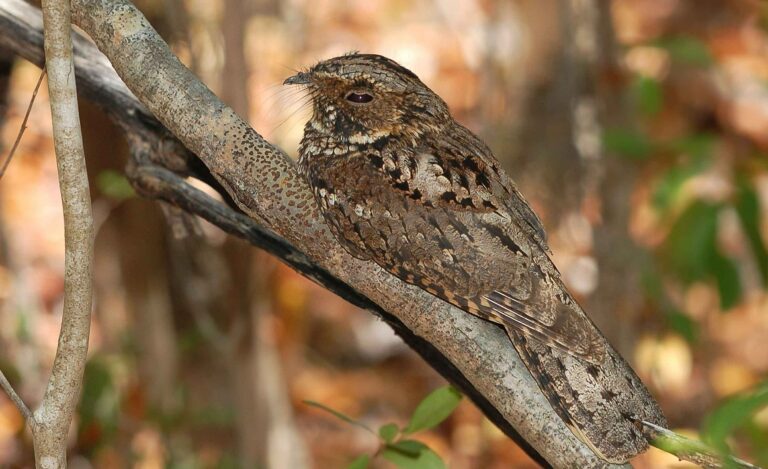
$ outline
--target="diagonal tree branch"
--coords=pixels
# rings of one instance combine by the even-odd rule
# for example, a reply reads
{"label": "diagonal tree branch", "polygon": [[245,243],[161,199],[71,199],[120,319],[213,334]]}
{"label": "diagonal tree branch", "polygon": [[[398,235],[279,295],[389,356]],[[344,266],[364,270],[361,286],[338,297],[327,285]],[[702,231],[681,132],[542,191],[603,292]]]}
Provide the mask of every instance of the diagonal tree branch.
{"label": "diagonal tree branch", "polygon": [[[292,267],[355,304],[379,314],[413,348],[437,370],[460,387],[491,420],[541,462],[557,467],[627,467],[606,464],[575,438],[551,408],[501,330],[448,305],[416,287],[405,284],[373,264],[358,261],[339,248],[319,214],[306,183],[298,175],[292,162],[279,150],[269,144],[225,106],[175,58],[145,20],[131,5],[120,1],[73,1],[74,17],[112,61],[121,76],[160,120],[190,149],[197,154],[248,217],[214,201],[182,180],[190,172],[204,179],[208,173],[128,92],[99,53],[85,40],[75,38],[77,75],[87,95],[102,105],[127,130],[135,158],[128,173],[142,194],[169,201],[271,252]],[[0,8],[0,45],[40,64],[41,60],[35,34],[39,29],[32,9],[19,0],[4,0]]]}

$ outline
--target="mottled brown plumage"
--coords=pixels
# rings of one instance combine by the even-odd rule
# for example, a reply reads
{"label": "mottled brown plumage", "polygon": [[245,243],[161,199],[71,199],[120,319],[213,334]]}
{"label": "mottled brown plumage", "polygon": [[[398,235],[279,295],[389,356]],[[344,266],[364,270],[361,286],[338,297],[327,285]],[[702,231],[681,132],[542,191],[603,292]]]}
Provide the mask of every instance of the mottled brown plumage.
{"label": "mottled brown plumage", "polygon": [[412,283],[470,313],[502,325],[551,404],[573,431],[608,461],[624,461],[648,447],[638,419],[665,425],[660,410],[627,363],[613,350],[566,289],[549,255],[543,226],[484,142],[452,118],[445,103],[410,71],[391,60],[378,55],[352,54],[324,61],[286,80],[288,84],[304,84],[313,99],[314,112],[301,141],[299,167],[311,184],[322,211],[338,240],[353,256],[375,262],[406,282]]}

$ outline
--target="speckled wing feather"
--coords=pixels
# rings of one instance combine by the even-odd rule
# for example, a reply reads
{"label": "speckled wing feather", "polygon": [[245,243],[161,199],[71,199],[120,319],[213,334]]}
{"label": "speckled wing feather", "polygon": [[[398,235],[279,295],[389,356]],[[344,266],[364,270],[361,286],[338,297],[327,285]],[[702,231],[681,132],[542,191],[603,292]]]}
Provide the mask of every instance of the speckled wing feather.
{"label": "speckled wing feather", "polygon": [[[425,240],[399,243],[396,250],[389,249],[376,258],[377,250],[372,250],[374,259],[407,278],[411,276],[427,290],[434,290],[438,296],[474,314],[517,330],[523,334],[593,363],[600,363],[605,357],[604,339],[559,282],[559,274],[548,258],[544,231],[540,221],[492,156],[488,148],[463,127],[457,125],[455,131],[439,140],[425,142],[415,149],[416,158],[395,148],[385,149],[371,160],[397,197],[411,201],[402,216],[407,222],[406,231],[423,234]],[[476,266],[483,270],[467,273],[468,266]],[[423,248],[413,251],[413,244],[424,244]],[[428,243],[439,246],[440,250],[429,249]]]}

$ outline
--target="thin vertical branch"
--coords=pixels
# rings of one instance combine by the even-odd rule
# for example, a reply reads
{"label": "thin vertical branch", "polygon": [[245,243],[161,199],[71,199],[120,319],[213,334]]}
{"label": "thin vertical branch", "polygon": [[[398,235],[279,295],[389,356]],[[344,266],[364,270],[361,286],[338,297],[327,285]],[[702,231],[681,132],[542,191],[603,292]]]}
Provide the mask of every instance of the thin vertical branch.
{"label": "thin vertical branch", "polygon": [[65,275],[63,316],[57,351],[51,375],[41,405],[35,410],[32,428],[37,468],[58,468],[66,466],[66,441],[69,427],[79,398],[88,347],[92,296],[93,221],[78,110],[71,34],[70,9],[69,0],[43,0],[42,5],[45,40],[45,51],[54,138],[63,208],[65,232]]}

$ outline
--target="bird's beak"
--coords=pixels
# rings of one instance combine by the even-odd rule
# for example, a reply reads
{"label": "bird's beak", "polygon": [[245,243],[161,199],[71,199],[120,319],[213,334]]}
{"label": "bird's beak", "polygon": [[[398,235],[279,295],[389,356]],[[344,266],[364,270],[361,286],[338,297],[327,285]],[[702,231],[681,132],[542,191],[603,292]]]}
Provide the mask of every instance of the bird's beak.
{"label": "bird's beak", "polygon": [[307,85],[311,83],[310,74],[305,72],[300,72],[284,80],[283,85]]}

